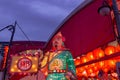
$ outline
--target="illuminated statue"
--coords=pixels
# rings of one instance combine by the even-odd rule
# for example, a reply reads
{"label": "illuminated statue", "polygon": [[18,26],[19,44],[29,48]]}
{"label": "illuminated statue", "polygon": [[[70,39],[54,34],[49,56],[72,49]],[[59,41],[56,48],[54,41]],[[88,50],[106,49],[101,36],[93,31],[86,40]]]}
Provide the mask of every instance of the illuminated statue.
{"label": "illuminated statue", "polygon": [[76,77],[76,73],[75,69],[76,71],[74,64],[73,58],[71,54],[68,49],[66,49],[63,42],[65,41],[64,37],[62,35],[60,31],[59,33],[54,36],[52,40],[52,47],[51,51],[50,51],[46,53],[45,54],[44,58],[41,63],[41,67],[47,67],[48,71],[47,70],[48,74],[46,80],[77,80]]}

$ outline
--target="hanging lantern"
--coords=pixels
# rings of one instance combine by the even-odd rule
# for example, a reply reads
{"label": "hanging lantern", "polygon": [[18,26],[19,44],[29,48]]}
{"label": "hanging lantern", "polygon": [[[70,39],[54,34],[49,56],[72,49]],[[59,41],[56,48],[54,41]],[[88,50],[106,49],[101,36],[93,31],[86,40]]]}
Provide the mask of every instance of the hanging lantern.
{"label": "hanging lantern", "polygon": [[94,66],[93,69],[94,72],[98,71],[98,70],[97,66]]}
{"label": "hanging lantern", "polygon": [[93,52],[88,52],[87,55],[88,61],[93,60],[94,60]]}
{"label": "hanging lantern", "polygon": [[102,70],[106,73],[110,70],[109,69],[108,67],[104,67]]}
{"label": "hanging lantern", "polygon": [[98,67],[97,64],[99,63],[95,63],[91,64],[91,65],[94,72],[98,71]]}
{"label": "hanging lantern", "polygon": [[81,68],[76,68],[76,72],[77,76],[80,76],[78,77],[82,76],[82,72],[84,71],[83,67],[79,67]]}
{"label": "hanging lantern", "polygon": [[78,77],[82,76],[82,72],[79,71],[79,68],[76,68],[76,72],[77,76],[80,76]]}
{"label": "hanging lantern", "polygon": [[87,71],[88,77],[92,72],[93,74],[93,69],[92,68],[88,68]]}
{"label": "hanging lantern", "polygon": [[76,74],[80,73],[79,72],[79,69],[78,71],[79,68],[76,68]]}
{"label": "hanging lantern", "polygon": [[107,67],[114,68],[115,68],[116,64],[116,61],[114,60],[108,60],[106,61]]}
{"label": "hanging lantern", "polygon": [[100,48],[96,48],[98,49],[93,50],[94,57],[97,59],[103,57],[104,57],[104,51]]}
{"label": "hanging lantern", "polygon": [[74,60],[76,67],[78,64],[79,66],[81,62],[80,59],[75,59],[75,62]]}
{"label": "hanging lantern", "polygon": [[87,71],[85,69],[82,73],[83,76],[88,77]]}
{"label": "hanging lantern", "polygon": [[100,70],[101,69],[104,67],[105,63],[104,61],[99,61],[101,62],[98,62],[97,66]]}
{"label": "hanging lantern", "polygon": [[88,60],[86,56],[82,56],[81,61],[83,62],[81,63],[86,63]]}
{"label": "hanging lantern", "polygon": [[83,67],[79,67],[81,68],[77,68],[77,72],[81,73],[86,69]]}
{"label": "hanging lantern", "polygon": [[115,53],[115,47],[112,46],[108,46],[105,50],[105,54],[107,55],[111,55],[111,54]]}

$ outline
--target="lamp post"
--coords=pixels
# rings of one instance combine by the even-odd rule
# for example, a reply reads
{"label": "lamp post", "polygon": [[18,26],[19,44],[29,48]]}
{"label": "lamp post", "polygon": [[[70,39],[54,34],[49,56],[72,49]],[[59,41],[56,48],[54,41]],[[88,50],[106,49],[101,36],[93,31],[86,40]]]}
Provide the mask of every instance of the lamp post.
{"label": "lamp post", "polygon": [[[117,4],[116,2],[118,2],[116,0],[112,0],[112,8],[113,12],[116,22],[116,23],[118,34],[117,38],[119,43],[120,43],[120,16]],[[111,9],[110,10],[110,6],[107,4],[103,4],[103,6],[102,6],[98,9],[98,13],[102,15],[105,14],[109,14]],[[117,70],[118,76],[120,80],[120,75],[119,72],[120,74],[119,70]],[[104,0],[104,1],[105,1],[106,0]]]}
{"label": "lamp post", "polygon": [[112,0],[112,8],[109,6],[106,0],[104,0],[103,4],[99,9],[98,7],[98,12],[100,15],[104,15],[105,16],[110,13],[110,12],[112,9],[115,17],[118,33],[118,41],[120,41],[120,19],[119,12],[116,2],[116,0]]}
{"label": "lamp post", "polygon": [[15,31],[15,28],[17,23],[16,20],[14,25],[9,25],[2,29],[0,31],[4,31],[2,30],[7,29],[10,31],[11,31],[12,34],[10,40],[9,45],[8,54],[6,60],[5,68],[4,69],[3,80],[5,80],[7,71],[8,65],[8,60],[10,56],[10,48],[12,44],[13,39]]}

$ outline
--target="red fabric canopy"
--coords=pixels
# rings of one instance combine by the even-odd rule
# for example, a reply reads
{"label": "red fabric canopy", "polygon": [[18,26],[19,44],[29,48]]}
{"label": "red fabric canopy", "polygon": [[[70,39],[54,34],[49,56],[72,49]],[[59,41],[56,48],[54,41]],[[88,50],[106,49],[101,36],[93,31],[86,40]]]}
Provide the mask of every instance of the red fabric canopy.
{"label": "red fabric canopy", "polygon": [[[86,53],[100,46],[104,45],[113,40],[115,40],[115,34],[113,28],[112,20],[110,15],[104,16],[103,16],[99,14],[98,13],[98,8],[102,6],[103,0],[92,0],[92,2],[91,2],[85,6],[81,9],[78,10],[78,7],[77,10],[79,11],[75,12],[76,10],[72,12],[69,16],[72,16],[68,19],[67,20],[68,16],[66,19],[67,19],[54,34],[50,39],[48,42],[47,46],[46,44],[46,49],[48,50],[50,49],[51,41],[52,37],[58,32],[61,31],[63,35],[66,38],[65,45],[68,49],[69,48],[72,53],[73,57],[76,58],[76,57]],[[74,13],[75,13],[74,15],[70,15]],[[86,0],[87,3],[88,0]],[[80,9],[80,6],[79,7]]]}

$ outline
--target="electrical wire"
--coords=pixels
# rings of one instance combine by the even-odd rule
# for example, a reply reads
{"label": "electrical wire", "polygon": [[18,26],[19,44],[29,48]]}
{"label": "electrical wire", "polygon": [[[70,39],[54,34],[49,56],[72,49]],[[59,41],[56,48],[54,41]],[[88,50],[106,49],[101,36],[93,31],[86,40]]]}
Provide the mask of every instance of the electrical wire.
{"label": "electrical wire", "polygon": [[32,45],[33,45],[33,44],[30,39],[27,35],[19,25],[18,23],[16,24],[23,34]]}

